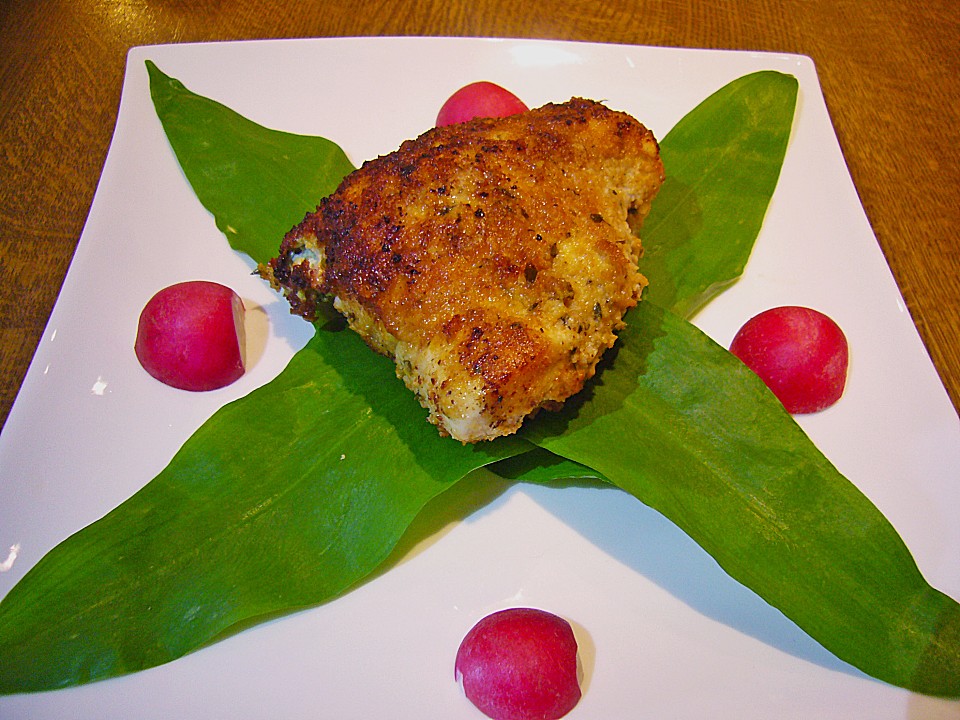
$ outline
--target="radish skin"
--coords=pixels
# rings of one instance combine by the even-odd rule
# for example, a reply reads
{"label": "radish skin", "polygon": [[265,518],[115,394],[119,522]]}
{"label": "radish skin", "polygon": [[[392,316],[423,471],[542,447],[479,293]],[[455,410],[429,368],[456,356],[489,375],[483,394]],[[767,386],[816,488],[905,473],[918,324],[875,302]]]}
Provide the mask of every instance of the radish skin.
{"label": "radish skin", "polygon": [[477,623],[465,636],[456,655],[455,674],[466,696],[476,707],[493,720],[555,720],[564,716],[578,703],[581,696],[576,639],[569,623],[562,618],[542,610],[531,608],[511,608],[488,615]]}
{"label": "radish skin", "polygon": [[167,287],[155,294],[141,312],[135,346],[135,353],[141,365],[154,378],[175,388],[196,392],[213,390],[227,386],[245,373],[245,349],[244,306],[239,296],[228,287],[210,281],[188,281]]}
{"label": "radish skin", "polygon": [[444,103],[439,112],[435,124],[439,127],[465,122],[477,117],[497,118],[524,112],[530,109],[517,96],[502,87],[491,82],[482,81],[469,84],[459,89]]}
{"label": "radish skin", "polygon": [[736,334],[729,350],[755,372],[774,393],[791,414],[801,414],[818,412],[836,403],[843,393],[847,377],[849,354],[847,339],[841,329],[831,318],[814,309],[797,306],[782,306],[767,310],[750,319]]}

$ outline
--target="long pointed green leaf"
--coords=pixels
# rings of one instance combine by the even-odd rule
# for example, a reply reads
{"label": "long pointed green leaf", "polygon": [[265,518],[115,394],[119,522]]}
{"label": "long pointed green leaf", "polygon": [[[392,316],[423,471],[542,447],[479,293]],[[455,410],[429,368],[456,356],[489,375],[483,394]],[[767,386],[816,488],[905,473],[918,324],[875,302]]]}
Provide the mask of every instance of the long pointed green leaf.
{"label": "long pointed green leaf", "polygon": [[[474,469],[529,447],[518,438],[471,447],[440,438],[410,392],[397,392],[392,362],[369,352],[354,333],[320,331],[276,380],[222,409],[191,438],[157,478],[107,516],[68,539],[45,556],[0,603],[0,693],[21,692],[67,686],[139,670],[170,661],[253,619],[319,603],[342,593],[381,564],[425,504]],[[357,359],[347,365],[327,361],[343,354]]]}
{"label": "long pointed green leaf", "polygon": [[771,603],[837,656],[877,678],[921,693],[960,697],[960,605],[927,584],[897,532],[871,502],[827,461],[765,386],[744,364],[688,323],[645,302],[630,313],[620,344],[597,380],[560,414],[546,416],[525,431],[525,436],[558,456],[591,468],[672,520],[712,555],[729,574]]}
{"label": "long pointed green leaf", "polygon": [[[471,469],[527,449],[515,440],[472,449],[438,438],[411,396],[398,385],[386,360],[375,358],[352,336],[321,332],[275,382],[222,410],[190,440],[164,472],[121,508],[52,551],[0,604],[0,651],[12,671],[0,671],[0,692],[50,688],[118,674],[172,659],[240,624],[339,594],[379,566],[418,510]],[[290,177],[290,145],[313,144],[309,138],[275,135],[192,93],[151,66],[151,87],[160,117],[192,185],[234,247],[261,261],[273,254],[279,236],[350,168],[322,143],[307,153],[305,164],[333,170],[304,193],[264,179]],[[560,455],[537,451],[495,464],[505,476],[550,481],[562,476],[609,478],[652,504],[671,494],[669,479],[661,487],[653,470],[672,464],[656,454],[632,453],[633,474],[568,452],[560,437]],[[935,642],[902,664],[918,678],[910,687],[938,694],[952,694],[936,680],[957,654],[955,603],[925,585],[913,568],[898,587],[917,590],[916,610],[944,622]],[[697,243],[703,235],[664,233],[656,227],[671,225],[671,207],[695,199],[705,218],[730,208],[700,200],[700,195],[664,192],[647,227],[648,275],[657,279],[658,246],[666,256]],[[687,296],[690,308],[731,277],[720,265],[697,272],[706,285],[672,283],[672,265],[664,265],[674,307]],[[132,579],[145,586],[160,578],[153,600],[163,609],[154,619],[120,589]],[[265,553],[256,536],[267,528],[284,555],[250,576],[239,565]],[[774,603],[781,599],[747,569],[724,561],[729,570]],[[661,343],[662,366],[687,359],[670,355],[689,330],[673,330],[664,322],[669,342]],[[309,517],[321,529],[302,538],[284,533],[289,517]],[[632,325],[623,336],[620,358],[647,351]],[[724,558],[724,540],[714,547],[711,533],[699,535],[697,514],[682,526]],[[619,436],[598,436],[592,453],[610,458]],[[629,383],[630,368],[605,372],[604,376]],[[274,207],[269,217],[246,214],[249,205]],[[230,174],[231,153],[245,156],[239,174]],[[901,551],[893,553],[895,570],[910,564]],[[706,253],[700,260],[707,266],[727,255]],[[796,89],[771,76],[768,81],[795,95]],[[710,426],[686,428],[695,441]],[[581,412],[587,417],[594,399],[584,398]],[[223,137],[232,138],[215,152],[207,151]],[[266,406],[278,408],[277,416],[261,415]],[[828,625],[827,639],[814,635],[834,650]],[[369,376],[366,361],[381,368]],[[603,395],[593,412],[603,413]],[[186,524],[177,522],[186,507]],[[372,445],[356,441],[370,436]]]}
{"label": "long pointed green leaf", "polygon": [[660,142],[666,178],[642,230],[644,253],[640,267],[650,282],[644,299],[688,317],[742,275],[778,180],[791,130],[799,84],[795,77],[771,71],[762,71],[739,78],[717,91],[681,120]]}
{"label": "long pointed green leaf", "polygon": [[275,255],[284,234],[314,208],[319,200],[335,190],[341,179],[355,168],[338,145],[322,137],[296,135],[264,128],[219,103],[191,92],[179,81],[166,75],[151,62],[147,61],[152,99],[167,136],[194,191],[204,206],[213,213],[217,225],[234,248],[249,254],[256,262],[265,262]]}

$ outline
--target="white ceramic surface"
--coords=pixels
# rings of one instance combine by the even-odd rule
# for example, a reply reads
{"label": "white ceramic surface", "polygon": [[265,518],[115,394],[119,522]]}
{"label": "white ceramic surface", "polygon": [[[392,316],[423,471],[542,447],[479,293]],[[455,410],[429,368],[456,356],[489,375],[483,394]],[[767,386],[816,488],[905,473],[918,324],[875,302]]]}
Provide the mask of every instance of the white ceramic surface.
{"label": "white ceramic surface", "polygon": [[[150,480],[191,433],[220,406],[274,377],[310,332],[228,247],[182,175],[151,105],[145,61],[269,128],[326,136],[340,144],[355,163],[386,152],[429,127],[445,97],[467,82],[486,78],[510,88],[532,106],[584,95],[633,113],[661,138],[678,119],[724,83],[760,68],[792,73],[800,80],[799,110],[779,185],[744,279],[700,313],[695,322],[724,345],[754,312],[789,302],[817,307],[836,319],[849,336],[852,358],[848,389],[838,406],[799,421],[830,459],[879,506],[901,533],[930,583],[960,598],[960,423],[913,326],[849,178],[810,59],[801,56],[517,40],[369,38],[248,42],[134,48],[130,53],[115,135],[75,258],[25,382],[0,438],[0,564],[15,544],[20,554],[0,571],[0,597],[52,546],[109,511]],[[917,696],[869,679],[827,653],[776,611],[726,576],[709,557],[672,525],[619,490],[501,486],[481,478],[460,488],[466,519],[450,518],[394,568],[334,602],[258,626],[163,667],[114,680],[57,692],[0,698],[0,718],[19,718],[358,718],[480,718],[453,680],[453,657],[462,636],[480,616],[509,605],[538,605],[571,619],[579,638],[586,672],[584,698],[569,718],[905,719],[960,718],[960,704]],[[141,370],[132,351],[138,312],[157,288],[196,277],[232,285],[253,308],[256,364],[243,379],[222,391],[190,395],[160,385]]]}

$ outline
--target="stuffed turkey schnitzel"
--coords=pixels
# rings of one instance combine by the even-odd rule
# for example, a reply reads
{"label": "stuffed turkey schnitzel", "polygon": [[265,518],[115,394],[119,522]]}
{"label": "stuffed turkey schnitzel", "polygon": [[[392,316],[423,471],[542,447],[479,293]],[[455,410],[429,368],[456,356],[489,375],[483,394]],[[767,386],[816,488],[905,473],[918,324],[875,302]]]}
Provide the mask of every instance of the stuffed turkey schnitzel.
{"label": "stuffed turkey schnitzel", "polygon": [[502,118],[483,119],[432,129],[388,155],[372,160],[345,178],[339,188],[284,237],[278,256],[259,272],[287,297],[293,312],[314,320],[318,304],[329,300],[373,349],[395,359],[397,374],[416,395],[441,433],[469,444],[516,432],[526,418],[540,409],[557,409],[591,377],[603,352],[614,344],[625,312],[637,303],[646,281],[637,268],[642,246],[637,233],[664,178],[658,145],[652,133],[633,118],[592,101],[577,99]]}

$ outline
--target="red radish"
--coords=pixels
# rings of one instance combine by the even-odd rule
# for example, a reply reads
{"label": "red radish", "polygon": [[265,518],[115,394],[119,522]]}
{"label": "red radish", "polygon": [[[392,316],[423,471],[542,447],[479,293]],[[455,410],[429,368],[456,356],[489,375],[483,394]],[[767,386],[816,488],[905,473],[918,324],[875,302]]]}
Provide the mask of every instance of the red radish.
{"label": "red radish", "polygon": [[455,673],[468,699],[486,715],[494,720],[554,720],[567,714],[578,702],[581,696],[578,676],[577,643],[568,621],[545,611],[529,608],[514,608],[500,611],[483,618],[464,637],[456,656]]}
{"label": "red radish", "polygon": [[233,290],[217,283],[206,281],[189,281],[170,286],[156,293],[146,305],[140,316],[135,348],[137,358],[148,374],[168,385],[189,391],[205,391],[225,387],[244,374],[244,309],[242,301]]}
{"label": "red radish", "polygon": [[738,332],[732,342],[730,350],[758,375],[780,400],[789,412],[795,414],[817,412],[834,404],[842,395],[846,381],[848,365],[848,345],[845,335],[837,324],[823,313],[806,307],[784,306],[767,310],[750,319]]}
{"label": "red radish", "polygon": [[460,123],[479,117],[502,117],[527,111],[528,107],[511,92],[496,84],[484,80],[467,85],[455,92],[442,106],[435,122],[438,127]]}

